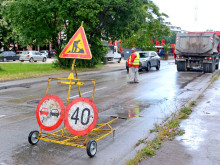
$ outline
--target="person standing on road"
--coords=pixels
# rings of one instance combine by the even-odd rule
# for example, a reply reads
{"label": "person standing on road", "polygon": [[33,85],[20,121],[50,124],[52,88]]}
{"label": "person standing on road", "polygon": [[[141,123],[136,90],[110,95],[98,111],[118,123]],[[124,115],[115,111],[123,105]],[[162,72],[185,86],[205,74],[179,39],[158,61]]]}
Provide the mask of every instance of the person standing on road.
{"label": "person standing on road", "polygon": [[137,83],[140,81],[138,80],[139,74],[138,72],[139,68],[140,56],[138,52],[137,53],[136,48],[133,47],[131,50],[132,50],[132,54],[129,56],[127,66],[128,64],[129,70],[129,83]]}

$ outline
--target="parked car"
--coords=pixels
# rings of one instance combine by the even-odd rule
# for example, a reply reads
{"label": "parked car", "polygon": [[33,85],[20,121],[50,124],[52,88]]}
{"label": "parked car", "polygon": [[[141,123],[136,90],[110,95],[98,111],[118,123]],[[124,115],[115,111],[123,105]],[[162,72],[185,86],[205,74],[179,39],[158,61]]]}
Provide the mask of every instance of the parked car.
{"label": "parked car", "polygon": [[47,58],[45,54],[42,54],[38,51],[23,51],[21,55],[20,53],[20,58],[18,59],[22,62],[25,61],[34,62],[32,61],[36,62],[39,61],[46,62]]}
{"label": "parked car", "polygon": [[56,55],[56,51],[55,50],[51,50],[50,52],[49,50],[48,57],[49,58],[54,57]]}
{"label": "parked car", "polygon": [[16,54],[19,55],[24,51],[16,51]]}
{"label": "parked car", "polygon": [[45,50],[41,50],[40,52],[41,54],[45,54],[47,57],[48,58],[54,57],[56,53],[56,52],[52,50],[52,51]]}
{"label": "parked car", "polygon": [[[156,52],[154,51],[138,51],[140,55],[140,61],[139,70],[141,70],[146,69],[144,70],[148,71],[152,68],[150,67],[156,67],[156,70],[159,70],[160,68],[160,58]],[[126,63],[126,67],[128,73],[129,69],[127,65],[127,60]]]}
{"label": "parked car", "polygon": [[15,52],[11,51],[5,51],[1,53],[0,58],[3,62],[7,62],[9,60],[14,60],[12,61],[19,60],[19,56],[18,55],[17,56]]}
{"label": "parked car", "polygon": [[49,51],[47,50],[41,50],[40,53],[44,55],[46,55],[47,59],[48,57]]}

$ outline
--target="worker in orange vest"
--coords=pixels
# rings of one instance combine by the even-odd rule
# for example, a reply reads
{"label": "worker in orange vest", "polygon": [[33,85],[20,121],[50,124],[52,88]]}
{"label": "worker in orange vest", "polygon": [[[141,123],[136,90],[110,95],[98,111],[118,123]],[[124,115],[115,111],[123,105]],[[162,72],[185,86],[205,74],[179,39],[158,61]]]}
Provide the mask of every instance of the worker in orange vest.
{"label": "worker in orange vest", "polygon": [[138,52],[137,53],[136,48],[133,47],[132,50],[132,54],[129,56],[127,64],[129,68],[129,83],[137,83],[139,82],[138,77],[139,79],[139,72],[138,74],[140,60],[140,56]]}

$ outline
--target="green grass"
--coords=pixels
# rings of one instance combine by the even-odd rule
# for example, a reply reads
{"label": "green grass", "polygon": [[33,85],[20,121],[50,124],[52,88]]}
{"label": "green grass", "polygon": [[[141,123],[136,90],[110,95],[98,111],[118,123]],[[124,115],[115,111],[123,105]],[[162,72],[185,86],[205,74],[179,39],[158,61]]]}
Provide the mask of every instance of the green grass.
{"label": "green grass", "polygon": [[71,71],[70,70],[66,70],[58,68],[52,68],[53,64],[46,64],[28,63],[1,63],[0,66],[0,81],[10,80],[15,79],[20,79],[32,77],[38,77],[40,76],[54,74],[59,73]]}
{"label": "green grass", "polygon": [[[12,80],[17,79],[21,79],[34,77],[38,77],[46,75],[56,74],[60,73],[67,72],[67,73],[71,71],[71,69],[62,69],[58,67],[54,67],[54,64],[42,63],[43,64],[39,63],[0,63],[0,81]],[[86,71],[103,67],[103,64],[98,64],[91,68],[77,68],[77,71]]]}
{"label": "green grass", "polygon": [[141,160],[151,156],[155,155],[156,150],[158,150],[161,146],[164,140],[172,140],[176,137],[174,136],[180,136],[184,134],[185,132],[185,131],[179,128],[180,121],[183,115],[184,116],[188,116],[189,113],[191,113],[191,109],[189,108],[182,108],[180,113],[173,113],[171,116],[171,118],[169,118],[163,121],[160,125],[156,124],[155,125],[154,129],[150,130],[151,134],[152,132],[156,132],[157,133],[157,137],[154,138],[154,139],[147,142],[143,141],[139,141],[139,143],[144,142],[145,145],[146,143],[146,147],[138,151],[134,158],[127,161],[126,164],[127,165],[138,165]]}

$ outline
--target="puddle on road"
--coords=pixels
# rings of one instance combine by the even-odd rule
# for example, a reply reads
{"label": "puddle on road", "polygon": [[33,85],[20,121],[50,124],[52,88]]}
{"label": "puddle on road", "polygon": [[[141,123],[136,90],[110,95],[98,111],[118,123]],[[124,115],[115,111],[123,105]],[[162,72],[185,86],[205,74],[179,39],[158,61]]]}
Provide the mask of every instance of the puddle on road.
{"label": "puddle on road", "polygon": [[131,104],[127,109],[126,107],[127,111],[122,112],[118,113],[116,113],[118,117],[125,119],[137,117],[142,117],[140,114],[141,112],[147,108],[151,107],[150,106],[149,104],[145,104],[145,105],[137,103],[133,103],[135,104]]}
{"label": "puddle on road", "polygon": [[39,100],[31,100],[26,102],[28,103],[26,104],[31,104],[32,105],[33,104],[37,104],[41,101]]}

